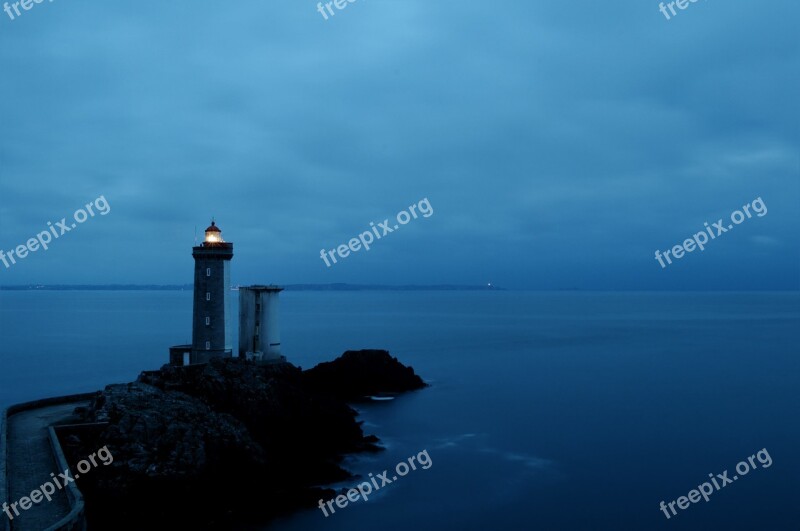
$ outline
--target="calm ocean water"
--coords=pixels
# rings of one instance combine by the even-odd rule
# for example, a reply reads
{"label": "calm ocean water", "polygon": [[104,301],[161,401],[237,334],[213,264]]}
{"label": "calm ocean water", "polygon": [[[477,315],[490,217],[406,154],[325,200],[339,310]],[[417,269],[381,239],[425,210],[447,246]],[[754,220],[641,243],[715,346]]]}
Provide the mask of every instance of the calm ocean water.
{"label": "calm ocean water", "polygon": [[[282,344],[289,360],[306,368],[353,348],[386,348],[420,373],[433,387],[361,409],[366,431],[378,435],[388,447],[385,453],[348,459],[348,467],[358,474],[378,473],[425,449],[434,463],[382,488],[369,502],[357,502],[327,518],[316,508],[270,525],[273,530],[464,529],[625,530],[694,529],[797,530],[800,520],[800,405],[799,378],[800,295],[795,293],[538,293],[516,292],[284,292],[282,296]],[[189,341],[191,321],[191,292],[0,292],[0,404],[97,389],[109,383],[131,381],[141,370],[157,368],[167,361],[167,346]],[[757,469],[668,520],[658,506],[687,494],[713,474],[721,473],[766,447],[773,466]]]}

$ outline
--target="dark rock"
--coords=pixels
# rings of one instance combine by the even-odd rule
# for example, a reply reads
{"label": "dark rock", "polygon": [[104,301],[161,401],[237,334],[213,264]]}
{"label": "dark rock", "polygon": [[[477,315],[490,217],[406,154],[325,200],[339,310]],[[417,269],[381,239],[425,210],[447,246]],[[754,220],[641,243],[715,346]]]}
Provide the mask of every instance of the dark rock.
{"label": "dark rock", "polygon": [[361,350],[359,351],[348,351],[332,362],[324,362],[303,373],[308,386],[318,391],[346,400],[355,400],[370,396],[392,393],[397,393],[425,388],[426,385],[410,366],[405,366],[384,350]]}
{"label": "dark rock", "polygon": [[304,372],[290,364],[260,365],[238,359],[218,359],[204,365],[185,367],[164,366],[160,371],[144,372],[135,383],[108,386],[89,407],[76,411],[86,423],[108,423],[92,428],[73,428],[61,434],[61,442],[74,469],[77,462],[105,446],[115,458],[113,464],[96,468],[77,481],[86,498],[89,527],[99,529],[140,529],[156,522],[168,526],[228,529],[244,522],[261,522],[303,506],[316,505],[318,499],[332,497],[333,491],[317,487],[352,477],[338,465],[345,453],[380,450],[377,437],[364,435],[355,411],[342,399],[419,388],[425,386],[416,374],[383,351],[348,352],[334,362]]}

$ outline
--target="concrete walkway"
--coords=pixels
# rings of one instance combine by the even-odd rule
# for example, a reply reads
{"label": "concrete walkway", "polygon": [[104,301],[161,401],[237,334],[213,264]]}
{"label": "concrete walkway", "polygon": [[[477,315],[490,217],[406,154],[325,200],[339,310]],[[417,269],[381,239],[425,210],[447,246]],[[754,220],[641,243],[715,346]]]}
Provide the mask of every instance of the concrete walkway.
{"label": "concrete walkway", "polygon": [[[51,479],[51,473],[55,473],[57,478],[60,471],[54,459],[47,428],[54,423],[69,423],[76,407],[89,405],[89,401],[81,401],[40,408],[15,414],[8,419],[8,463],[9,503],[17,502],[23,497],[29,497],[32,492]],[[70,507],[65,490],[58,490],[50,503],[45,500],[26,511],[20,510],[20,515],[12,520],[12,531],[41,531],[55,524],[70,513]],[[3,518],[7,518],[5,514],[0,513]]]}

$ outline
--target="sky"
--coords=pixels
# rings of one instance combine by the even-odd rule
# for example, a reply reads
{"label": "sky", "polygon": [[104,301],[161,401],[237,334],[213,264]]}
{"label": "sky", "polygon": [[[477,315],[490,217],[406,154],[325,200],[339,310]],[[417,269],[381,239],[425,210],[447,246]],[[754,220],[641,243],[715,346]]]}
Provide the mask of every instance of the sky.
{"label": "sky", "polygon": [[[678,290],[799,290],[800,282],[800,173],[798,3],[794,0],[701,0],[667,18],[654,0],[570,1],[510,0],[498,3],[443,0],[357,0],[325,18],[312,0],[213,2],[206,0],[104,2],[58,0],[36,4],[19,15],[0,12],[0,249],[7,253],[66,217],[68,227],[76,210],[102,196],[109,208],[6,267],[0,261],[0,284],[190,284],[193,277],[191,247],[213,217],[233,246],[232,283],[487,284],[517,289]],[[731,213],[760,198],[768,213],[753,216],[662,268],[654,253],[669,250],[721,219],[727,228]],[[426,199],[434,214],[421,216],[328,266],[321,256],[379,224]]]}

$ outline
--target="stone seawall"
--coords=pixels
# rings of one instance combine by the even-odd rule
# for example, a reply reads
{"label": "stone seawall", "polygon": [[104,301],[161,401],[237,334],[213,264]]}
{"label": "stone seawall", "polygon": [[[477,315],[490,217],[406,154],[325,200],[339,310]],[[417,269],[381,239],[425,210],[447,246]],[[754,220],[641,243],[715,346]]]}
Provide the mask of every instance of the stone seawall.
{"label": "stone seawall", "polygon": [[[66,486],[67,494],[71,509],[71,513],[45,531],[86,531],[85,506],[83,496],[74,482]],[[55,428],[51,426],[49,429],[50,442],[59,470],[66,470],[70,468],[62,449]]]}
{"label": "stone seawall", "polygon": [[[6,424],[7,410],[4,409],[0,411],[0,504],[8,501],[8,487],[6,470],[7,468]],[[5,514],[0,514],[0,531],[10,531],[10,523]]]}
{"label": "stone seawall", "polygon": [[[0,410],[0,505],[4,502],[10,503],[16,500],[9,500],[8,453],[8,419],[18,413],[74,402],[80,402],[93,399],[98,393],[84,393],[81,394],[49,398],[13,405],[5,409]],[[67,493],[69,501],[72,510],[68,516],[47,529],[46,531],[84,531],[86,527],[83,499],[79,489],[72,483]],[[68,468],[67,462],[57,438],[54,430],[50,428],[50,442],[53,453],[53,457],[62,470]],[[0,512],[0,531],[11,531],[9,519],[4,514]]]}

